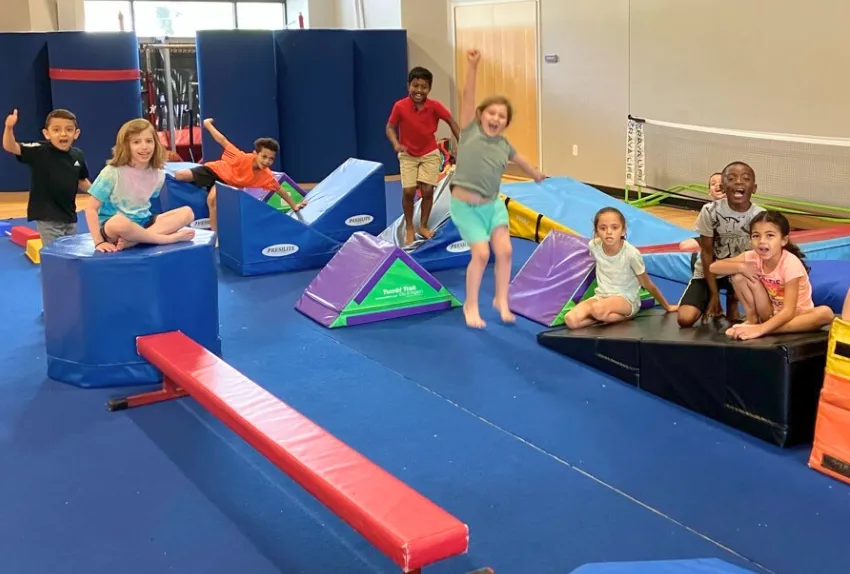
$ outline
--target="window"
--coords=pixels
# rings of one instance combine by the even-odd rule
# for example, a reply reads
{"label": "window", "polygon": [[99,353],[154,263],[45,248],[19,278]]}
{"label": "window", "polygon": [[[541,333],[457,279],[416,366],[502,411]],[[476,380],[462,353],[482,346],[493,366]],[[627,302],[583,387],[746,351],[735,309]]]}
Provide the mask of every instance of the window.
{"label": "window", "polygon": [[197,30],[217,29],[232,30],[235,26],[233,4],[226,2],[161,1],[135,0],[133,4],[137,35],[145,37],[159,37],[163,36],[178,37],[194,37]]}
{"label": "window", "polygon": [[286,9],[285,0],[257,0],[251,1],[199,0],[84,0],[85,30],[92,32],[110,32],[122,30],[122,23],[124,31],[135,31],[139,37],[172,37],[193,38],[198,30],[218,29],[222,30],[243,29],[268,30],[282,29],[286,27]]}
{"label": "window", "polygon": [[87,0],[84,5],[85,30],[92,32],[114,32],[121,31],[121,19],[123,16],[123,28],[127,31],[133,30],[132,14],[130,1],[110,0]]}
{"label": "window", "polygon": [[276,30],[285,28],[285,12],[283,3],[263,2],[237,2],[236,7],[237,21],[239,29],[271,30]]}

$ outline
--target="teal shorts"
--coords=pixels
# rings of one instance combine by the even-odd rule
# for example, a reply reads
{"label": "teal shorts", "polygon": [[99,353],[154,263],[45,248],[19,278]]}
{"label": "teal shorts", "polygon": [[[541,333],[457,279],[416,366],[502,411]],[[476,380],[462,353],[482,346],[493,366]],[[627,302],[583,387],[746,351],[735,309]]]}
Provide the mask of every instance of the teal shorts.
{"label": "teal shorts", "polygon": [[490,202],[479,204],[472,204],[461,201],[453,196],[451,200],[450,209],[451,218],[458,230],[462,239],[470,245],[480,242],[489,242],[493,231],[500,226],[509,226],[508,210],[503,200],[497,199]]}

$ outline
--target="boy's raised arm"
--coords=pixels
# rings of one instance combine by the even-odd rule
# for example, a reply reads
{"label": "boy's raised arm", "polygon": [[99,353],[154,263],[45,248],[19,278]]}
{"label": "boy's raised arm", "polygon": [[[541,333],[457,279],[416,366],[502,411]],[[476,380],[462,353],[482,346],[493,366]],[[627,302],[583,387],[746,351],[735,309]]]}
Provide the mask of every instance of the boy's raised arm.
{"label": "boy's raised arm", "polygon": [[204,120],[203,124],[205,128],[211,135],[216,142],[224,148],[232,145],[222,133],[214,126],[214,122],[213,118],[208,118]]}
{"label": "boy's raised arm", "polygon": [[7,118],[5,122],[2,144],[4,150],[15,155],[20,156],[22,152],[20,145],[16,140],[14,133],[14,126],[16,125],[18,118],[18,112],[16,108]]}

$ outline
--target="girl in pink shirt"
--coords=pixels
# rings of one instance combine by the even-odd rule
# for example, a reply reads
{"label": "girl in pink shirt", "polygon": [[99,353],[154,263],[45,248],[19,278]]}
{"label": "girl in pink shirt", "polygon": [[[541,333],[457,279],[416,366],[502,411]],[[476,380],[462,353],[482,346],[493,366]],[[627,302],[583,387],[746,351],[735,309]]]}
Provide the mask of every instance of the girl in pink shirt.
{"label": "girl in pink shirt", "polygon": [[730,276],[734,289],[746,312],[746,321],[727,330],[726,334],[732,338],[744,340],[757,338],[769,334],[815,331],[830,323],[835,316],[828,306],[815,306],[812,299],[812,289],[807,270],[802,261],[804,254],[789,238],[790,224],[783,214],[775,211],[763,211],[753,218],[750,232],[753,249],[733,258],[715,261],[710,267],[711,274]]}

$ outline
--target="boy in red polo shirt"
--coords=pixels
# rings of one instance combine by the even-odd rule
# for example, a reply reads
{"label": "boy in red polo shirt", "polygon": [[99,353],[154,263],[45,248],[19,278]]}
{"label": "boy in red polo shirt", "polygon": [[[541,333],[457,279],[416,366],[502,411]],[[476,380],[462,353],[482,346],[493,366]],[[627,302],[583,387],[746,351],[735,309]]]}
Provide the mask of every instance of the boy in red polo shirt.
{"label": "boy in red polo shirt", "polygon": [[440,119],[448,124],[456,140],[459,138],[459,127],[449,111],[439,101],[427,99],[432,87],[433,75],[427,68],[415,67],[408,74],[408,88],[409,96],[398,101],[393,106],[386,128],[386,133],[399,158],[403,196],[402,203],[406,227],[405,245],[412,243],[415,237],[413,218],[415,197],[418,185],[422,195],[420,233],[426,239],[430,239],[434,234],[427,226],[432,206],[434,189],[439,180],[441,157],[435,136]]}

